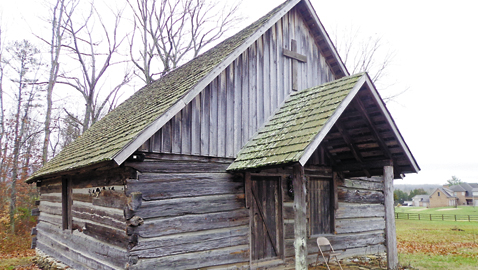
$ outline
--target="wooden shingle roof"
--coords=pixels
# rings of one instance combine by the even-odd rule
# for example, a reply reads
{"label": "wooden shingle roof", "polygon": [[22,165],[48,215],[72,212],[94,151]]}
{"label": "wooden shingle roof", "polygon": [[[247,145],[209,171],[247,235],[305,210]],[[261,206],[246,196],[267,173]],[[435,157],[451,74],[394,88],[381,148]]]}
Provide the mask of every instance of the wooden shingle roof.
{"label": "wooden shingle roof", "polygon": [[234,162],[229,166],[228,170],[233,171],[259,169],[264,167],[279,166],[296,163],[304,166],[312,156],[317,157],[319,146],[326,158],[322,158],[321,164],[327,165],[349,177],[383,175],[383,166],[394,165],[395,178],[399,178],[406,173],[417,173],[420,169],[379,94],[367,73],[360,73],[295,93],[291,96],[258,134],[253,138],[242,148]]}
{"label": "wooden shingle roof", "polygon": [[[82,135],[64,149],[43,167],[29,178],[26,182],[32,182],[37,178],[55,173],[69,171],[105,161],[110,161],[114,159],[148,128],[156,130],[167,120],[157,122],[159,117],[164,115],[171,111],[173,113],[190,101],[196,93],[190,93],[193,88],[200,84],[207,76],[214,77],[227,65],[223,61],[232,55],[238,47],[247,45],[255,40],[249,40],[255,33],[267,30],[267,21],[279,18],[297,4],[300,0],[288,0],[252,24],[213,48],[164,76],[160,79],[141,89],[103,118],[92,126]],[[131,153],[127,152],[120,162],[116,161],[120,165]]]}

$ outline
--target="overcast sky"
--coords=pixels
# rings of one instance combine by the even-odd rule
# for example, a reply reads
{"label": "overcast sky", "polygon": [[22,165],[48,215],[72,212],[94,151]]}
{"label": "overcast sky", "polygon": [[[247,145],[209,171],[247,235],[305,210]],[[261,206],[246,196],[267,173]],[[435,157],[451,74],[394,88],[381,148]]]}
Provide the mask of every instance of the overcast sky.
{"label": "overcast sky", "polygon": [[[398,93],[408,89],[387,105],[399,129],[421,168],[421,172],[417,174],[407,175],[404,180],[397,180],[396,184],[443,184],[454,175],[466,182],[478,182],[478,88],[476,80],[478,57],[478,21],[476,0],[436,1],[427,0],[415,1],[408,0],[396,1],[370,0],[357,1],[353,0],[311,0],[316,12],[328,32],[353,27],[360,30],[359,34],[365,38],[369,36],[380,36],[384,45],[395,55],[384,84],[389,86],[385,92]],[[41,9],[40,1],[26,0],[7,1],[0,2],[0,12],[9,35],[32,39],[31,31],[38,31],[35,21]],[[263,15],[282,2],[282,0],[243,0],[242,11],[247,15],[249,23]],[[385,95],[384,90],[378,89]]]}

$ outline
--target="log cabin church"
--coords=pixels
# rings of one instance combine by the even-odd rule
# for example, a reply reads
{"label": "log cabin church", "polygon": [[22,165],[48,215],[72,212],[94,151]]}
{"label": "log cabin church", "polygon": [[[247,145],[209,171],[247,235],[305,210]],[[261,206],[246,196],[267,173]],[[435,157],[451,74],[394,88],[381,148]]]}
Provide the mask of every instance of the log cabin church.
{"label": "log cabin church", "polygon": [[36,184],[40,191],[39,216],[33,243],[38,250],[76,269],[307,269],[317,254],[316,237],[326,236],[343,257],[386,251],[390,270],[397,266],[397,258],[393,209],[393,180],[419,171],[419,167],[369,76],[365,73],[350,76],[316,14],[309,0],[288,0],[254,23],[201,55],[140,90],[98,122],[27,180]]}

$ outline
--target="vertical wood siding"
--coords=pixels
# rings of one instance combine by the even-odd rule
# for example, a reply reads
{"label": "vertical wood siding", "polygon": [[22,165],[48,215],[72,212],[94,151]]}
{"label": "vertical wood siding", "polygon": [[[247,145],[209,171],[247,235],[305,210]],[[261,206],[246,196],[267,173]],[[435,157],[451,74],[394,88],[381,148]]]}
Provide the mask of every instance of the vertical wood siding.
{"label": "vertical wood siding", "polygon": [[299,63],[298,79],[299,90],[306,89],[333,80],[333,75],[319,49],[306,24],[295,8],[274,25],[206,87],[201,93],[157,132],[148,142],[143,145],[142,150],[153,152],[233,158],[239,151],[268,120],[291,93],[291,59],[282,55],[282,48],[290,49],[291,40],[296,39],[299,53],[307,56],[307,63]]}

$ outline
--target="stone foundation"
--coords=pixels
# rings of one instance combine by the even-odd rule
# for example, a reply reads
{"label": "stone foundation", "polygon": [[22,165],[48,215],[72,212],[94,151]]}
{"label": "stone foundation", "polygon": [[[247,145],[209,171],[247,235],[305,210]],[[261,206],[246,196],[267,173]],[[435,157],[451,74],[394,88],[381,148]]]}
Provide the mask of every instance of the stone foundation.
{"label": "stone foundation", "polygon": [[74,270],[74,269],[47,255],[40,250],[36,248],[36,255],[32,260],[40,269],[47,270],[63,270],[67,269],[70,270]]}

